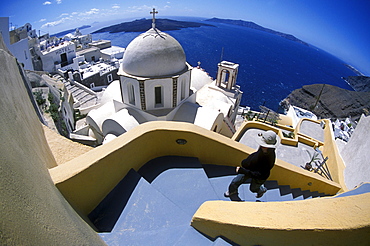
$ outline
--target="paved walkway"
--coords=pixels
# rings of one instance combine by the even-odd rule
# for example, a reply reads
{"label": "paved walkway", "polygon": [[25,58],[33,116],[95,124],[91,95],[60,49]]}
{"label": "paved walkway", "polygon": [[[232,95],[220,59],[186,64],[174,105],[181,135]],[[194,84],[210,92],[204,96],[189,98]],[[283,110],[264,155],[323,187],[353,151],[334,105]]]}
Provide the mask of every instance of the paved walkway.
{"label": "paved walkway", "polygon": [[[310,146],[299,142],[297,146],[293,146],[281,144],[276,148],[276,154],[277,158],[299,167],[303,166],[309,161],[312,154],[315,150]],[[257,149],[259,146],[255,140],[259,133],[265,132],[263,130],[251,128],[246,131],[242,137],[239,142],[243,144],[252,148]]]}
{"label": "paved walkway", "polygon": [[[324,142],[324,130],[320,125],[320,124],[307,120],[303,120],[301,124],[300,131],[300,133],[304,134],[322,142]],[[331,127],[329,126],[328,126],[326,127]]]}

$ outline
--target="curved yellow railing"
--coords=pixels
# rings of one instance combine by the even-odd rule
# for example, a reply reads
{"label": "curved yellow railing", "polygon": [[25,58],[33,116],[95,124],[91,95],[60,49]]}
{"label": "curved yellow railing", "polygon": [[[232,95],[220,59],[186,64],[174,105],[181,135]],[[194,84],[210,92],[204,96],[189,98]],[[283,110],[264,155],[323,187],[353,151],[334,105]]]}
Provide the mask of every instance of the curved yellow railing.
{"label": "curved yellow railing", "polygon": [[370,193],[366,193],[349,197],[327,198],[323,198],[297,201],[281,202],[269,202],[265,203],[251,202],[246,202],[210,201],[203,203],[193,217],[191,225],[201,232],[213,238],[223,236],[241,245],[271,245],[275,246],[298,245],[368,245],[370,232]]}
{"label": "curved yellow railing", "polygon": [[[138,126],[114,140],[104,145],[98,147],[70,161],[49,170],[52,179],[57,187],[74,208],[81,214],[85,216],[91,212],[131,169],[137,170],[148,161],[160,156],[173,155],[197,157],[201,163],[234,166],[239,166],[240,162],[255,150],[233,140],[189,123],[171,122],[150,122]],[[282,185],[289,185],[293,188],[299,188],[306,190],[323,192],[327,194],[336,194],[341,187],[337,183],[327,180],[316,174],[304,170],[281,160],[276,160],[275,166],[272,170],[270,179],[276,180]],[[179,141],[186,144],[178,144]]]}

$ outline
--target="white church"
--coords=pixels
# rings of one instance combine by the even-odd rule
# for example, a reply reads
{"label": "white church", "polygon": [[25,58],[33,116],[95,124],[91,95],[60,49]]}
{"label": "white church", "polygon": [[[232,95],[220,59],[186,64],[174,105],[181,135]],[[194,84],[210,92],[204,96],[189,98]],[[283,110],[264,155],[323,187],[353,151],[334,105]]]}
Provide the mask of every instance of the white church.
{"label": "white church", "polygon": [[139,35],[127,46],[118,72],[119,80],[113,81],[105,90],[99,104],[86,115],[86,126],[89,138],[96,139],[97,144],[103,144],[121,135],[140,124],[151,121],[177,121],[191,123],[226,136],[231,137],[235,131],[234,124],[242,95],[239,87],[236,82],[239,65],[231,62],[223,61],[218,64],[217,80],[213,80],[201,67],[191,67],[186,61],[186,56],[182,47],[177,40],[168,34],[157,29],[155,25],[155,17],[153,13],[153,21],[152,28],[146,32]]}

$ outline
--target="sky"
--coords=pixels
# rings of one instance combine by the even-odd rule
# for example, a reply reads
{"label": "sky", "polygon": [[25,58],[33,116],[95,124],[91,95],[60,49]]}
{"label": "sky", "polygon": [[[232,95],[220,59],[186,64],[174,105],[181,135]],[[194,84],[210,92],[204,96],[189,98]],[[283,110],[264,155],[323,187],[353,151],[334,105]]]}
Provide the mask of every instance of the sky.
{"label": "sky", "polygon": [[124,19],[151,18],[150,12],[154,6],[158,12],[157,18],[168,16],[189,16],[210,18],[215,17],[251,21],[267,28],[293,35],[306,42],[326,51],[353,66],[364,74],[370,77],[370,0],[230,0],[226,1],[212,0],[166,0],[162,1],[154,0],[150,1],[144,0],[127,1],[123,0],[33,0],[13,0],[0,2],[0,17],[8,17],[12,27],[20,27],[27,23],[31,24],[38,34],[50,33],[51,34],[85,25],[91,25],[96,22],[100,22]]}

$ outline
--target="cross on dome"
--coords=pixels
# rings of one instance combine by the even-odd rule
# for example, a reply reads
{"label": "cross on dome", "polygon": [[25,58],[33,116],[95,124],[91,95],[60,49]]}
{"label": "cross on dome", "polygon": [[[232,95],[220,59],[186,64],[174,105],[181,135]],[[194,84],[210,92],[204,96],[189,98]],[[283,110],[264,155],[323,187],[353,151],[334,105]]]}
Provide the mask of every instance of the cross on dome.
{"label": "cross on dome", "polygon": [[152,9],[154,10],[149,13],[152,14],[153,14],[152,21],[152,28],[155,29],[155,14],[158,14],[158,11],[155,11],[155,8]]}

